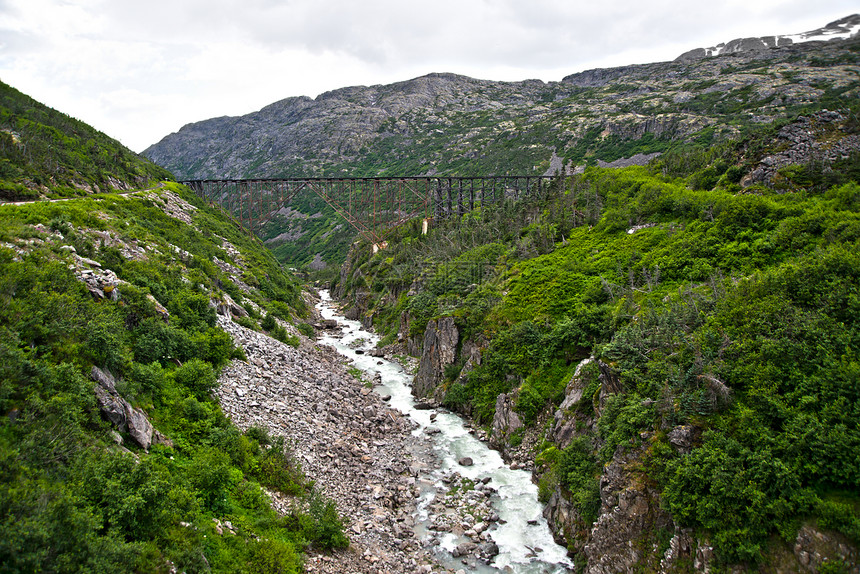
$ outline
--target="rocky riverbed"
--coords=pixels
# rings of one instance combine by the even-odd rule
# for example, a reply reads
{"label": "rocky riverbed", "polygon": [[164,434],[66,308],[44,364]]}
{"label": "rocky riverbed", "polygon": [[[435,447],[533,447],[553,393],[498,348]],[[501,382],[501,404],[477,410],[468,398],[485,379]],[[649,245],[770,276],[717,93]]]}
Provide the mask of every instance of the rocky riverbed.
{"label": "rocky riverbed", "polygon": [[[218,322],[246,352],[249,362],[235,361],[223,371],[217,393],[225,413],[243,430],[255,425],[267,428],[272,435],[285,437],[302,469],[336,504],[345,521],[351,547],[332,556],[312,555],[306,564],[309,572],[353,573],[407,573],[436,571],[414,535],[413,524],[418,492],[409,449],[411,424],[398,411],[388,408],[383,400],[347,371],[340,356],[332,349],[305,342],[297,349],[234,323],[221,315]],[[279,511],[285,512],[293,502],[292,498],[275,495],[272,500]]]}
{"label": "rocky riverbed", "polygon": [[[440,471],[437,448],[439,430],[436,412],[427,413],[429,425],[417,423],[388,404],[400,401],[371,390],[382,379],[365,374],[362,381],[345,363],[346,359],[332,348],[303,338],[299,348],[290,347],[261,333],[249,330],[220,315],[219,323],[245,351],[248,361],[234,361],[223,371],[217,393],[224,412],[243,430],[255,425],[268,429],[272,435],[285,437],[305,474],[336,502],[350,540],[349,549],[329,555],[311,553],[306,564],[308,572],[348,574],[353,573],[432,573],[500,572],[489,564],[500,551],[492,536],[504,521],[492,504],[499,499],[499,486],[488,476],[472,476],[471,459],[459,459],[452,470]],[[288,512],[295,499],[272,493],[273,505],[281,512]],[[528,549],[524,572],[534,570],[528,564],[542,549]],[[504,572],[521,571],[520,565],[502,566]],[[337,330],[328,330],[329,335],[343,335]]]}

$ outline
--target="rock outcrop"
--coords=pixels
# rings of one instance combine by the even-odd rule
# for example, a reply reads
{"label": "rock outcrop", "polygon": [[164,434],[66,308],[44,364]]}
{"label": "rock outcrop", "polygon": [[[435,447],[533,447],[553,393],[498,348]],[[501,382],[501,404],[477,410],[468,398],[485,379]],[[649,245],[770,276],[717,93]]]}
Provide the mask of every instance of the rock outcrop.
{"label": "rock outcrop", "polygon": [[[91,371],[91,378],[96,382],[95,391],[97,402],[102,413],[120,432],[127,432],[132,439],[147,452],[153,441],[154,429],[146,415],[141,409],[135,408],[116,391],[116,380],[112,374],[94,366]],[[159,432],[158,438],[162,438]]]}
{"label": "rock outcrop", "polygon": [[[671,516],[661,508],[659,494],[638,465],[647,447],[647,443],[640,447],[629,449],[620,447],[602,473],[600,480],[600,491],[601,505],[598,519],[591,529],[587,542],[583,547],[583,553],[587,561],[586,574],[609,574],[631,570],[636,565],[642,565],[650,562],[659,563],[661,556],[643,552],[658,531],[676,529]],[[675,559],[690,558],[686,556],[676,555]]]}
{"label": "rock outcrop", "polygon": [[503,450],[511,438],[524,426],[519,416],[514,410],[514,401],[512,395],[502,393],[498,396],[496,401],[495,410],[490,438],[490,445],[495,449]]}
{"label": "rock outcrop", "polygon": [[780,129],[778,136],[781,150],[763,158],[755,168],[741,180],[741,185],[748,186],[755,184],[762,184],[790,189],[790,185],[780,173],[780,169],[793,165],[805,165],[816,162],[822,165],[822,169],[829,169],[834,162],[847,158],[852,154],[860,153],[860,135],[844,133],[841,126],[847,118],[839,112],[825,110],[807,117],[800,117],[794,122]]}
{"label": "rock outcrop", "polygon": [[854,14],[827,24],[822,28],[798,34],[744,38],[736,39],[707,48],[699,48],[688,51],[678,57],[675,61],[694,61],[702,58],[753,52],[753,53],[766,51],[774,48],[789,46],[799,43],[814,41],[828,41],[838,39],[846,39],[856,35],[860,29],[860,15]]}
{"label": "rock outcrop", "polygon": [[444,380],[445,376],[445,368],[455,362],[459,337],[459,333],[453,317],[443,317],[428,322],[425,332],[422,354],[418,370],[414,378],[412,392],[415,397],[424,398],[432,395]]}

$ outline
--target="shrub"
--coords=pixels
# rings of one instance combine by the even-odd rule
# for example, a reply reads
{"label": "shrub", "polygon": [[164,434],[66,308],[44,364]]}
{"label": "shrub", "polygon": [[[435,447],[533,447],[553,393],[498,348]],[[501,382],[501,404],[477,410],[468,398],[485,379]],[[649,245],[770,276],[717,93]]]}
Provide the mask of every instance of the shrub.
{"label": "shrub", "polygon": [[296,328],[304,335],[309,338],[313,338],[315,334],[315,331],[312,325],[304,322],[299,322]]}
{"label": "shrub", "polygon": [[168,305],[172,320],[176,320],[177,327],[188,330],[204,330],[208,327],[214,327],[216,321],[215,310],[209,306],[209,297],[202,293],[198,293],[185,289],[175,294]]}
{"label": "shrub", "polygon": [[574,505],[587,525],[591,525],[597,518],[600,507],[600,497],[599,480],[600,468],[592,451],[591,441],[586,436],[578,436],[560,453],[556,469],[559,484],[568,489]]}
{"label": "shrub", "polygon": [[266,331],[272,331],[277,325],[274,315],[271,313],[267,313],[265,317],[261,320],[260,326]]}
{"label": "shrub", "polygon": [[287,449],[283,436],[274,440],[269,448],[265,450],[260,459],[256,476],[262,484],[286,494],[300,494],[303,490],[303,479],[300,468]]}
{"label": "shrub", "polygon": [[326,550],[345,548],[350,544],[343,530],[343,523],[338,514],[334,502],[316,491],[311,494],[308,513],[313,521],[305,531],[306,537],[317,547]]}
{"label": "shrub", "polygon": [[200,359],[196,358],[187,362],[173,372],[173,377],[176,383],[190,391],[194,397],[200,400],[204,400],[209,396],[209,392],[217,386],[217,379],[216,374],[211,365]]}
{"label": "shrub", "polygon": [[217,449],[209,447],[201,447],[195,452],[188,469],[188,476],[191,486],[195,489],[198,498],[205,507],[216,514],[223,514],[228,512],[230,507],[229,496],[241,479],[241,473],[231,465],[227,454]]}

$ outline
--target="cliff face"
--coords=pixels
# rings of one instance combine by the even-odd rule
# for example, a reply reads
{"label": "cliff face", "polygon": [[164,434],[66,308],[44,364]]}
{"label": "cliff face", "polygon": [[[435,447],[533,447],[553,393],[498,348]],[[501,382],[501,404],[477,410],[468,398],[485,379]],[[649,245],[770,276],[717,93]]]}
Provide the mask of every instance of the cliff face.
{"label": "cliff face", "polygon": [[753,50],[734,50],[718,57],[681,57],[677,61],[584,71],[557,81],[494,82],[450,74],[432,74],[396,84],[342,88],[311,99],[306,97],[287,98],[246,116],[217,118],[188,125],[147,149],[144,154],[182,179],[298,176],[462,174],[544,173],[550,169],[553,156],[565,163],[581,164],[589,160],[612,161],[630,155],[663,151],[669,143],[701,135],[718,138],[734,135],[748,126],[769,122],[789,111],[816,102],[827,92],[845,99],[858,95],[853,61],[858,39],[850,39]]}
{"label": "cliff face", "polygon": [[446,367],[453,364],[457,357],[457,346],[459,339],[459,333],[453,317],[443,317],[429,322],[425,331],[423,350],[418,370],[413,381],[412,394],[418,398],[423,398],[433,394],[444,380]]}

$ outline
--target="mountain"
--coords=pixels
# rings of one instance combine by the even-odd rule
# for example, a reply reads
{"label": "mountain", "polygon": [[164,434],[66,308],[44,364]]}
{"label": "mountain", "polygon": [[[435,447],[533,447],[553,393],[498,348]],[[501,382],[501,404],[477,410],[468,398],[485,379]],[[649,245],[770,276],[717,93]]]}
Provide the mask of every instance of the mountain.
{"label": "mountain", "polygon": [[712,47],[694,49],[679,56],[678,60],[686,60],[738,53],[748,51],[762,51],[777,47],[806,42],[846,39],[856,36],[860,30],[860,15],[856,14],[832,22],[821,28],[807,32],[798,34],[735,39],[727,43],[722,43]]}
{"label": "mountain", "polygon": [[112,138],[82,122],[33,100],[12,87],[0,82],[0,200],[32,199],[39,197],[72,197],[100,191],[125,190],[143,186],[152,180],[172,179],[171,174],[136,154]]}
{"label": "mountain", "polygon": [[[584,71],[550,83],[537,80],[498,82],[447,74],[434,74],[389,85],[350,87],[328,92],[313,99],[306,97],[287,98],[246,116],[217,118],[188,125],[146,149],[143,154],[182,179],[302,176],[372,176],[438,174],[478,175],[543,173],[564,163],[579,165],[659,152],[686,141],[704,145],[736,136],[755,126],[795,115],[805,109],[838,108],[857,97],[858,39],[789,44],[766,50],[723,50],[719,57],[697,58],[681,57],[677,61]],[[858,16],[851,16],[822,30],[856,29]]]}
{"label": "mountain", "polygon": [[[173,172],[179,179],[339,176],[551,174],[582,169],[585,165],[641,165],[669,150],[688,147],[703,149],[764,129],[777,128],[793,118],[819,110],[845,110],[860,99],[860,80],[855,73],[860,57],[860,39],[856,37],[824,42],[795,43],[771,49],[738,51],[713,57],[682,57],[675,61],[582,71],[549,84],[538,80],[499,82],[448,74],[433,74],[394,84],[343,88],[313,98],[287,98],[246,116],[218,118],[190,124],[144,151],[144,155]],[[296,197],[287,215],[275,213],[259,235],[281,260],[293,265],[342,263],[352,238],[348,227],[323,201],[309,193]],[[856,15],[825,28],[833,30],[856,26]]]}

